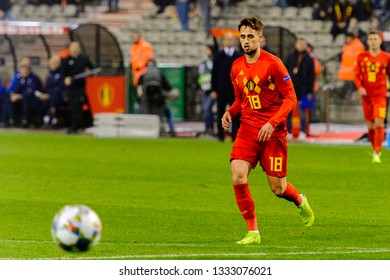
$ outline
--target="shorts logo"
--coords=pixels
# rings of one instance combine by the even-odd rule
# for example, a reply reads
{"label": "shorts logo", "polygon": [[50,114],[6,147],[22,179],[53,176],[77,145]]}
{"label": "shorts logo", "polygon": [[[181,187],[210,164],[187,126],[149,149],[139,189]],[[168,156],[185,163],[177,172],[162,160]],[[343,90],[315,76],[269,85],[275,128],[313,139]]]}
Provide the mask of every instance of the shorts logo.
{"label": "shorts logo", "polygon": [[283,78],[283,81],[286,82],[291,78],[289,74]]}

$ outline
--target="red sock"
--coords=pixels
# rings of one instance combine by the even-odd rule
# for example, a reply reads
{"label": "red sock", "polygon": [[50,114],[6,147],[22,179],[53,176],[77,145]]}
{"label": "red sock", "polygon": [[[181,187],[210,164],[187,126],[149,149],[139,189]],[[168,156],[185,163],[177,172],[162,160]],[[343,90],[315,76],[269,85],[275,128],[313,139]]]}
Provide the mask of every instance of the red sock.
{"label": "red sock", "polygon": [[373,129],[369,129],[368,132],[368,138],[373,148],[375,148],[374,143],[375,134],[375,130]]}
{"label": "red sock", "polygon": [[298,206],[302,203],[302,199],[299,193],[293,185],[289,183],[288,182],[285,190],[281,197],[287,200],[292,202],[297,206]]}
{"label": "red sock", "polygon": [[379,126],[374,129],[374,133],[373,146],[374,150],[378,155],[381,151],[382,147],[382,143],[384,139],[384,127],[380,126]]}
{"label": "red sock", "polygon": [[259,230],[258,229],[257,222],[255,213],[255,209],[254,202],[252,197],[247,183],[243,184],[241,184],[233,185],[237,204],[240,211],[247,225],[249,231]]}

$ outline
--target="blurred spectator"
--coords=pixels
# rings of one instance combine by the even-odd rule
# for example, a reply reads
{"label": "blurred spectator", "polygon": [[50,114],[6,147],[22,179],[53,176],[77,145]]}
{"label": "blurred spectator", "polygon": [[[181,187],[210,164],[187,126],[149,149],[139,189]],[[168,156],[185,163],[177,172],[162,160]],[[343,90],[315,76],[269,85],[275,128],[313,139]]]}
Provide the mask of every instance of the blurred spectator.
{"label": "blurred spectator", "polygon": [[[232,6],[239,2],[241,2],[244,0],[216,0],[216,6],[221,8],[222,12],[226,7]],[[287,0],[283,0],[281,1],[285,1]]]}
{"label": "blurred spectator", "polygon": [[[175,127],[173,114],[170,109],[166,104],[166,98],[168,97],[168,93],[172,90],[171,86],[163,73],[158,69],[156,61],[154,59],[150,59],[147,63],[147,71],[141,75],[137,88],[137,95],[141,100],[140,109],[140,113],[145,114],[154,114],[159,116],[162,124],[165,115],[168,120],[170,129],[170,133],[172,136],[176,136]],[[162,126],[161,131],[162,136],[165,131]]]}
{"label": "blurred spectator", "polygon": [[26,128],[31,124],[33,124],[37,127],[42,125],[43,115],[43,111],[42,104],[41,100],[36,97],[36,91],[42,91],[42,84],[38,76],[33,73],[28,65],[22,65],[20,68],[20,78],[19,82],[11,94],[10,99],[13,104],[14,112],[16,119],[19,119],[19,115],[21,116],[21,120],[19,124],[21,127]]}
{"label": "blurred spectator", "polygon": [[67,95],[69,99],[71,122],[68,134],[78,134],[82,128],[83,129],[92,124],[86,123],[91,117],[88,111],[89,116],[84,116],[83,107],[89,106],[85,87],[86,83],[85,77],[74,79],[73,77],[95,67],[94,66],[88,57],[88,56],[82,53],[80,43],[76,41],[72,41],[69,46],[70,55],[62,60],[61,65],[61,74],[64,79],[64,83],[67,88]]}
{"label": "blurred spectator", "polygon": [[1,99],[1,126],[4,127],[8,127],[13,126],[14,122],[13,110],[11,101],[10,100],[10,96],[8,92],[2,86],[0,95]]}
{"label": "blurred spectator", "polygon": [[67,102],[66,89],[63,78],[60,71],[61,62],[58,57],[52,57],[49,61],[49,73],[46,80],[46,87],[44,93],[38,93],[38,97],[41,99],[44,104],[45,109],[44,124],[47,127],[53,127],[57,125],[59,121],[59,106]]}
{"label": "blurred spectator", "polygon": [[[211,93],[211,97],[217,101],[217,117],[218,139],[219,141],[223,142],[225,138],[225,130],[223,129],[221,120],[229,103],[230,107],[234,102],[235,98],[233,85],[230,81],[230,72],[233,62],[242,55],[235,49],[236,38],[231,32],[225,34],[223,41],[223,49],[218,52],[214,55],[213,64],[211,86],[212,84]],[[232,141],[234,141],[239,127],[239,118],[233,118],[232,124],[231,135]]]}
{"label": "blurred spectator", "polygon": [[320,61],[318,59],[314,52],[314,47],[312,44],[308,43],[307,43],[307,52],[313,60],[314,66],[315,80],[313,88],[313,93],[315,93],[318,91],[319,87],[318,83],[318,79],[322,71],[322,65]]}
{"label": "blurred spectator", "polygon": [[383,3],[387,0],[372,0],[372,2],[375,10],[376,9],[380,9],[384,8],[382,6],[382,1]]}
{"label": "blurred spectator", "polygon": [[189,20],[190,0],[176,0],[176,6],[177,14],[181,23],[181,30],[186,32],[187,31],[189,30]]}
{"label": "blurred spectator", "polygon": [[332,15],[331,20],[332,18],[333,24],[331,30],[331,35],[332,33],[334,40],[338,34],[345,34],[351,17],[353,12],[353,7],[351,3],[347,0],[335,0],[335,2],[333,6]]}
{"label": "blurred spectator", "polygon": [[289,6],[288,1],[289,0],[275,0],[274,3],[275,6],[282,7],[284,9],[288,7]]}
{"label": "blurred spectator", "polygon": [[13,4],[11,1],[12,0],[1,0],[0,3],[0,20],[15,20],[15,18],[13,14],[11,9]]}
{"label": "blurred spectator", "polygon": [[156,12],[156,15],[160,15],[163,14],[166,8],[167,7],[175,4],[176,0],[153,0],[153,2],[158,8]]}
{"label": "blurred spectator", "polygon": [[301,7],[311,6],[317,1],[313,0],[289,0],[287,1],[288,5],[288,6]]}
{"label": "blurred spectator", "polygon": [[[26,0],[26,4],[35,5],[39,5],[40,4],[39,0]],[[65,0],[60,0],[63,1]]]}
{"label": "blurred spectator", "polygon": [[[300,125],[300,131],[298,136],[298,140],[305,140],[307,135],[306,130],[306,120],[305,109],[312,109],[313,97],[313,92],[315,76],[314,69],[314,63],[307,51],[307,44],[306,40],[302,38],[298,38],[295,42],[295,50],[286,57],[285,65],[292,79],[298,102],[297,106],[298,106],[301,124]],[[287,129],[289,134],[289,138],[291,138],[292,132],[292,112],[288,115],[287,124]]]}
{"label": "blurred spectator", "polygon": [[132,37],[133,44],[131,47],[129,52],[130,60],[130,64],[132,71],[133,79],[133,83],[135,87],[138,85],[138,81],[141,75],[146,72],[147,68],[147,63],[153,56],[153,49],[152,45],[142,38],[141,32],[133,32]]}
{"label": "blurred spectator", "polygon": [[21,60],[20,65],[14,75],[13,78],[3,94],[2,103],[3,101],[2,121],[4,126],[6,127],[15,125],[15,120],[14,107],[11,101],[11,95],[15,90],[19,83],[21,78],[20,69],[22,66],[26,66],[30,68],[31,70],[32,64],[31,59],[28,57],[23,57]]}
{"label": "blurred spectator", "polygon": [[108,0],[108,8],[107,13],[117,13],[119,10],[119,0]]}
{"label": "blurred spectator", "polygon": [[270,49],[266,38],[264,34],[261,38],[260,45],[261,49],[271,53],[274,54],[272,50]]}
{"label": "blurred spectator", "polygon": [[381,22],[382,23],[384,23],[388,21],[389,19],[390,21],[390,0],[386,0],[386,1],[383,6],[381,16],[380,14]]}
{"label": "blurred spectator", "polygon": [[314,64],[314,73],[315,77],[313,87],[313,93],[311,103],[312,106],[305,106],[304,113],[305,113],[306,121],[306,133],[309,137],[310,133],[310,110],[314,109],[316,98],[316,93],[318,92],[319,88],[318,78],[320,77],[322,70],[322,65],[321,63],[315,54],[313,45],[309,43],[307,43],[307,52],[312,59]]}
{"label": "blurred spectator", "polygon": [[375,31],[380,31],[381,29],[381,25],[380,18],[375,16],[370,18],[370,24],[368,32]]}
{"label": "blurred spectator", "polygon": [[214,106],[214,101],[211,97],[211,79],[213,64],[213,53],[214,47],[211,45],[205,45],[204,49],[204,53],[205,59],[199,64],[198,71],[198,80],[197,80],[199,87],[200,92],[202,99],[202,103],[203,115],[205,127],[205,136],[214,136],[214,115],[212,110],[213,104]]}
{"label": "blurred spectator", "polygon": [[320,1],[316,1],[316,3],[313,8],[313,19],[316,20],[323,20],[325,21],[331,19],[333,4],[333,2],[332,1],[324,0],[318,0]]}
{"label": "blurred spectator", "polygon": [[369,19],[372,16],[373,12],[373,4],[371,0],[357,0],[353,6],[353,16],[359,21],[365,21]]}
{"label": "blurred spectator", "polygon": [[212,11],[214,1],[210,0],[199,0],[201,8],[202,14],[203,27],[205,32],[208,35],[206,36],[210,36],[211,22],[210,24],[211,16],[211,9]]}
{"label": "blurred spectator", "polygon": [[[173,112],[171,108],[167,105],[165,108],[165,117],[166,117],[168,121],[169,131],[169,136],[173,137],[177,137],[175,125],[175,120]],[[176,91],[176,89],[173,89],[173,91]],[[171,100],[174,101],[174,100],[175,99]]]}
{"label": "blurred spectator", "polygon": [[[61,5],[63,9],[68,5],[75,5],[77,8],[74,17],[78,17],[80,14],[81,13],[85,12],[85,8],[86,0],[59,0],[61,1]],[[33,1],[35,0],[31,0]]]}
{"label": "blurred spectator", "polygon": [[79,13],[85,12],[85,8],[86,0],[67,0],[68,4],[73,4],[77,6],[77,14],[75,15],[79,15]]}
{"label": "blurred spectator", "polygon": [[340,67],[338,73],[338,78],[340,81],[344,81],[342,88],[340,89],[341,93],[345,96],[351,96],[352,92],[356,90],[354,83],[354,69],[357,59],[358,55],[366,49],[360,39],[352,32],[347,32],[345,42],[342,49]]}
{"label": "blurred spectator", "polygon": [[351,33],[355,35],[353,36],[357,36],[360,40],[368,34],[360,28],[359,22],[357,18],[353,17],[352,17],[349,22],[348,27],[346,33]]}
{"label": "blurred spectator", "polygon": [[[379,17],[375,17],[375,16],[370,18],[370,25],[368,30],[368,34],[371,32],[379,32],[381,35],[381,42],[382,40],[380,47],[382,51],[386,51],[385,42],[384,38],[383,37],[383,32],[381,32],[382,30]],[[368,50],[367,38],[365,36],[365,38],[362,42],[364,45],[366,50]]]}

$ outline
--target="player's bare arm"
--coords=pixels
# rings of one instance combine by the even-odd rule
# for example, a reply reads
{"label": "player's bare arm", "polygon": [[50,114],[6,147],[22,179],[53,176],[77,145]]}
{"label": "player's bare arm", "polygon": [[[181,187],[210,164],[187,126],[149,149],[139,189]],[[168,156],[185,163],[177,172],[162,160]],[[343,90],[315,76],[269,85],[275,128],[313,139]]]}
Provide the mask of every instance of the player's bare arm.
{"label": "player's bare arm", "polygon": [[221,120],[222,122],[222,126],[227,132],[230,128],[230,127],[232,120],[231,114],[227,111],[226,111],[223,116]]}

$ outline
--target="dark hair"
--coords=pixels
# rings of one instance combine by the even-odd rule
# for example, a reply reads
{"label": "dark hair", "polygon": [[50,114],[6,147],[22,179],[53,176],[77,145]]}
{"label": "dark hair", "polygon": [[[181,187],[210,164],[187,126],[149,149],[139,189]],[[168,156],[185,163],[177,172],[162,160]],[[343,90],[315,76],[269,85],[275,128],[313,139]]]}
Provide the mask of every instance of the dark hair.
{"label": "dark hair", "polygon": [[374,31],[370,31],[368,35],[368,36],[371,35],[377,35],[381,37],[381,35],[379,31],[378,31],[372,30]]}
{"label": "dark hair", "polygon": [[261,33],[262,33],[264,25],[260,18],[259,18],[255,16],[251,17],[246,17],[241,20],[238,26],[238,29],[239,31],[242,26],[246,26],[251,28]]}

